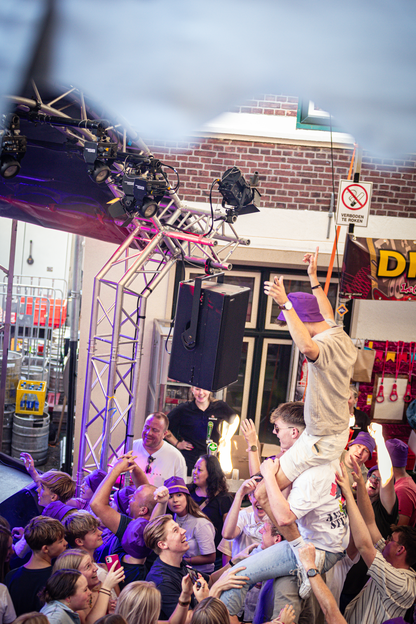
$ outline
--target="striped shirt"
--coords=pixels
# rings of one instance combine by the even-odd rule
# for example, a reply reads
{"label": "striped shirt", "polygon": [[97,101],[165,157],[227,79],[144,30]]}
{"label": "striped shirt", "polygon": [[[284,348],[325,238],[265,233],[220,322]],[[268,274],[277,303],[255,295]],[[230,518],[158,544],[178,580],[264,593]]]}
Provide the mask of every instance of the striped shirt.
{"label": "striped shirt", "polygon": [[381,624],[387,620],[404,616],[415,600],[416,594],[416,572],[411,569],[397,569],[385,560],[381,552],[385,545],[385,540],[381,539],[376,545],[377,551],[374,561],[368,571],[370,579],[362,590],[348,605],[344,615],[348,624]]}

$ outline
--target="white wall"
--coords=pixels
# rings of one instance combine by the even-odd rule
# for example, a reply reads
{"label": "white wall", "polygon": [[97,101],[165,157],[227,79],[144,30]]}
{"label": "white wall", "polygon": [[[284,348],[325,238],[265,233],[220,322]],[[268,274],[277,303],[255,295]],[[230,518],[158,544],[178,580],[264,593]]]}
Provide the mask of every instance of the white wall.
{"label": "white wall", "polygon": [[[70,260],[72,239],[73,235],[66,232],[48,229],[38,226],[18,221],[14,274],[19,275],[24,275],[68,280],[68,276]],[[9,261],[10,243],[12,219],[0,218],[0,264],[8,269]],[[27,262],[30,248],[30,240],[32,240],[32,255],[34,262],[30,266]]]}

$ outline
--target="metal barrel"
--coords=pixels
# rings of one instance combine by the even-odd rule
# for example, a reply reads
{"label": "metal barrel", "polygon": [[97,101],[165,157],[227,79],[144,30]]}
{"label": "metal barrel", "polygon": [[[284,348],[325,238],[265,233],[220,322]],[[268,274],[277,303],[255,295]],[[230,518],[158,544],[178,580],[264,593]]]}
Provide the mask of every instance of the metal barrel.
{"label": "metal barrel", "polygon": [[[11,404],[15,402],[16,398],[16,389],[21,376],[22,356],[20,353],[8,350],[7,367],[6,383],[5,402],[7,404]],[[2,365],[3,351],[0,350],[0,371],[1,373]]]}
{"label": "metal barrel", "polygon": [[19,458],[22,452],[26,452],[32,455],[35,465],[39,465],[43,464],[47,461],[49,432],[49,425],[50,419],[48,414],[43,417],[31,415],[25,416],[14,414],[13,421],[11,451],[12,449],[12,457]]}

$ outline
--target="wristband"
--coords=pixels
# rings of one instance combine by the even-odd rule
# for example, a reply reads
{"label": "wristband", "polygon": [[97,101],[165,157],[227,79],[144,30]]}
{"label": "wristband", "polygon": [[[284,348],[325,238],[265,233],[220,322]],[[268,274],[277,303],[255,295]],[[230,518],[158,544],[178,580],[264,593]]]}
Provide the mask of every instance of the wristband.
{"label": "wristband", "polygon": [[312,285],[311,290],[313,290],[317,288],[321,287],[321,286],[319,283],[318,285],[313,286]]}
{"label": "wristband", "polygon": [[187,601],[183,601],[179,599],[178,602],[179,605],[183,607],[186,607],[190,605],[191,604],[191,600]]}
{"label": "wristband", "polygon": [[233,567],[235,564],[232,560],[231,558],[228,563],[229,563],[230,567]]}
{"label": "wristband", "polygon": [[103,593],[108,594],[109,597],[111,595],[111,591],[107,589],[103,588],[99,590],[99,593]]}
{"label": "wristband", "polygon": [[176,449],[179,443],[179,440],[178,439],[175,445],[175,447]]}

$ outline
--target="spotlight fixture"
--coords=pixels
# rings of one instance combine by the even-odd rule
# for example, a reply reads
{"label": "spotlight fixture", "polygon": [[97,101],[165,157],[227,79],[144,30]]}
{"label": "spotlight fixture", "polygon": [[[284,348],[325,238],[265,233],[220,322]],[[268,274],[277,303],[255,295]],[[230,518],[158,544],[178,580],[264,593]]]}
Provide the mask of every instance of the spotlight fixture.
{"label": "spotlight fixture", "polygon": [[0,157],[0,175],[6,179],[10,179],[14,177],[19,173],[21,166],[20,162],[26,152],[27,144],[27,140],[25,136],[20,135],[20,119],[18,115],[13,114],[9,114],[4,117],[4,129],[0,134],[1,138]]}
{"label": "spotlight fixture", "polygon": [[158,160],[152,157],[146,157],[135,163],[128,172],[124,173],[121,183],[121,189],[125,195],[120,200],[111,204],[109,208],[109,212],[114,219],[118,219],[123,216],[128,218],[123,225],[127,225],[134,217],[139,215],[143,218],[150,219],[155,215],[159,208],[159,203],[168,191],[169,185],[166,176],[163,172],[162,168],[163,164]]}
{"label": "spotlight fixture", "polygon": [[251,186],[247,183],[238,167],[232,167],[225,172],[219,182],[218,189],[223,198],[222,204],[227,212],[226,222],[232,223],[236,221],[238,215],[254,213],[259,211],[254,202],[256,193],[260,196],[259,191]]}
{"label": "spotlight fixture", "polygon": [[88,166],[88,173],[93,180],[95,182],[99,184],[105,181],[109,176],[111,172],[107,161],[114,161],[117,156],[117,143],[111,142],[108,137],[104,137],[97,141],[86,141],[84,144],[84,159]]}

